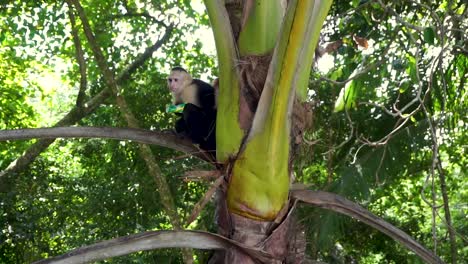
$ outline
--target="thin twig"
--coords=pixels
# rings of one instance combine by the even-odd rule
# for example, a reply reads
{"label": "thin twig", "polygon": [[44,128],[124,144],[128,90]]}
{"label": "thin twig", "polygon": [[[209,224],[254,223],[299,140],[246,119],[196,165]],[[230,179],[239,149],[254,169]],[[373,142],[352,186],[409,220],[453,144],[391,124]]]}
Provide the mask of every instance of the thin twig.
{"label": "thin twig", "polygon": [[153,16],[152,16],[147,12],[128,12],[124,14],[119,14],[111,16],[111,18],[144,18],[153,22],[159,25],[167,28],[169,26],[162,21]]}
{"label": "thin twig", "polygon": [[417,31],[424,31],[424,28],[419,26],[417,26],[407,22],[399,16],[397,12],[388,6],[384,4],[381,0],[376,0],[381,6],[384,10],[392,14],[396,19],[399,22],[406,27],[410,28]]}
{"label": "thin twig", "polygon": [[76,107],[82,107],[86,96],[87,84],[87,74],[86,63],[84,57],[84,53],[80,39],[78,33],[76,26],[76,20],[72,10],[69,6],[68,12],[71,24],[72,30],[71,32],[73,41],[75,46],[76,58],[78,63],[80,75],[80,83],[79,90],[76,101]]}
{"label": "thin twig", "polygon": [[197,203],[194,207],[192,212],[190,216],[187,220],[186,222],[186,226],[188,226],[195,220],[206,205],[209,201],[215,192],[221,185],[225,180],[224,176],[219,176],[214,182],[202,198]]}

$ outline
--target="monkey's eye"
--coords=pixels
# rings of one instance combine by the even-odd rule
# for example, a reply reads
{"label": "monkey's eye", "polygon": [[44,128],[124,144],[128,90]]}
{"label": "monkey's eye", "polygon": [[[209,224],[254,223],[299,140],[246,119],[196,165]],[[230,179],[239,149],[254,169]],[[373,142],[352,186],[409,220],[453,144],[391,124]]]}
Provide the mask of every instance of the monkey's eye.
{"label": "monkey's eye", "polygon": [[172,82],[172,79],[170,78],[168,78],[168,82]]}

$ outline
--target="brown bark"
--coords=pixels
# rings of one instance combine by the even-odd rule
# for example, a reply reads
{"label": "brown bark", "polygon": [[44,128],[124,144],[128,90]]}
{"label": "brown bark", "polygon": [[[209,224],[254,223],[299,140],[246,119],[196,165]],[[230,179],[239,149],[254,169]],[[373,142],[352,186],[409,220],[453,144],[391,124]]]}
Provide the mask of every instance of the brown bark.
{"label": "brown bark", "polygon": [[[216,253],[210,261],[211,264],[218,263],[304,263],[305,259],[305,238],[301,228],[295,228],[295,220],[293,216],[295,206],[294,204],[290,207],[287,205],[275,221],[259,221],[251,219],[238,215],[230,213],[225,209],[220,211],[225,215],[217,215],[219,227],[222,227],[220,234],[229,238],[245,246],[263,254],[268,254],[269,258],[268,261],[259,262],[257,256],[241,250],[237,248],[230,248]],[[218,194],[222,197],[224,194]]]}

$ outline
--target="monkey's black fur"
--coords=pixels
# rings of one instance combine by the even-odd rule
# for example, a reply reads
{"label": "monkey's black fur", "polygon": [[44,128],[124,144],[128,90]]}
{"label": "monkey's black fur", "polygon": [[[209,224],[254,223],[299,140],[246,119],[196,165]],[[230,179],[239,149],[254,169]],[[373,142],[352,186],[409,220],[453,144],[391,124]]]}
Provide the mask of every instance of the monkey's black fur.
{"label": "monkey's black fur", "polygon": [[[197,102],[186,102],[182,115],[175,125],[175,129],[177,133],[187,135],[194,143],[199,144],[201,149],[214,152],[216,151],[216,119],[215,96],[214,88],[209,84],[197,79],[193,79],[192,83],[183,89],[197,89],[195,95]],[[196,104],[200,105],[201,107],[197,106]]]}

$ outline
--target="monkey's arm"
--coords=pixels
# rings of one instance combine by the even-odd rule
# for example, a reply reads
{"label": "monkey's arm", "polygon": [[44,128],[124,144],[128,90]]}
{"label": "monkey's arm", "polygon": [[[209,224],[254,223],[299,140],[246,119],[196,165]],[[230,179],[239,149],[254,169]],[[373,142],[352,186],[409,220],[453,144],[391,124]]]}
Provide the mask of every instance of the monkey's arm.
{"label": "monkey's arm", "polygon": [[187,126],[183,115],[181,115],[179,119],[176,121],[175,125],[175,129],[176,133],[181,134],[189,131]]}

